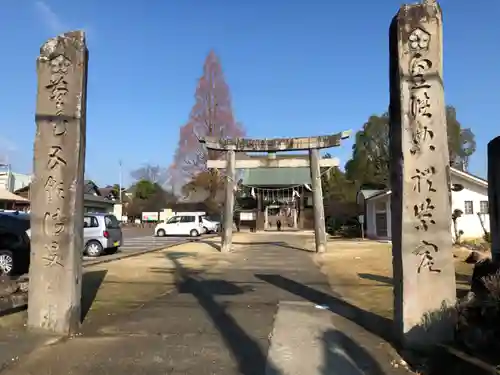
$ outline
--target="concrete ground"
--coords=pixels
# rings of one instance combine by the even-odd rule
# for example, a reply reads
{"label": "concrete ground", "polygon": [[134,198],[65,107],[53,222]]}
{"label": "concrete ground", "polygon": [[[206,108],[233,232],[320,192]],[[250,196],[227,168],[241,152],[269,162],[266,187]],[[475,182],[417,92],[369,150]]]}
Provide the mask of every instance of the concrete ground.
{"label": "concrete ground", "polygon": [[[395,368],[393,364],[397,357],[383,340],[355,323],[361,312],[332,293],[327,278],[320,273],[313,260],[311,235],[302,233],[240,233],[234,235],[234,251],[229,254],[218,254],[219,241],[211,240],[178,246],[149,259],[136,258],[115,262],[128,264],[107,272],[80,335],[65,342],[42,347],[4,370],[5,375],[84,374],[192,374],[320,375],[401,374],[408,373],[401,367]],[[94,272],[103,271],[97,267]]]}

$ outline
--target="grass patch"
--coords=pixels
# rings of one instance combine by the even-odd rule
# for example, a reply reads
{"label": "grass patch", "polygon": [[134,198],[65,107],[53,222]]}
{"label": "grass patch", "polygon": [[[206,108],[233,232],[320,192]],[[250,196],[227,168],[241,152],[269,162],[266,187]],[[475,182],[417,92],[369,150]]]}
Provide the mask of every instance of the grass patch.
{"label": "grass patch", "polygon": [[[350,303],[359,308],[389,319],[393,319],[393,289],[392,256],[391,245],[374,241],[331,241],[329,245],[329,252],[321,256],[318,261],[322,271],[328,278],[332,289]],[[470,280],[472,275],[473,265],[464,263],[461,259],[456,258],[455,263],[457,286],[457,294],[460,298],[470,289]]]}

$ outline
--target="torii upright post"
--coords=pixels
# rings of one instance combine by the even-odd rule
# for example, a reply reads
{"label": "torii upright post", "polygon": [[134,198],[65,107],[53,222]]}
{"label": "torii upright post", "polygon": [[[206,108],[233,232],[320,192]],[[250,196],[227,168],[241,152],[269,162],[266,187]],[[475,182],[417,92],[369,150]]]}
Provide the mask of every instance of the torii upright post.
{"label": "torii upright post", "polygon": [[231,250],[232,240],[232,230],[234,215],[234,202],[235,198],[234,193],[236,174],[235,153],[235,149],[229,149],[226,153],[227,162],[226,169],[225,199],[224,212],[224,224],[222,236],[221,252],[228,252]]}
{"label": "torii upright post", "polygon": [[314,148],[309,150],[310,162],[311,181],[313,193],[314,226],[315,238],[316,252],[323,253],[326,251],[327,240],[326,233],[326,225],[324,215],[324,209],[322,189],[321,178],[319,149]]}

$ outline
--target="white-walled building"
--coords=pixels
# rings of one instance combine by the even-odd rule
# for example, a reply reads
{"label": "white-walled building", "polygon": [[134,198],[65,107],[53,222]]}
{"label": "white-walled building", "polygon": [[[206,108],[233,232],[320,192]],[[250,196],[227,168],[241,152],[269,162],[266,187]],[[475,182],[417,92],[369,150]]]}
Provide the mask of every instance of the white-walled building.
{"label": "white-walled building", "polygon": [[[456,192],[452,191],[452,212],[456,209],[462,210],[463,214],[457,221],[458,230],[463,231],[462,239],[471,239],[482,238],[485,233],[481,224],[481,218],[487,231],[489,231],[488,198],[488,184],[486,180],[458,170],[451,167],[451,184],[459,184],[463,186],[463,190]],[[390,240],[392,236],[391,231],[391,189],[385,190],[362,190],[358,192],[357,203],[364,206],[365,233],[367,237],[372,238]],[[450,216],[450,235],[454,236],[453,225]]]}
{"label": "white-walled building", "polygon": [[31,175],[16,173],[9,170],[4,171],[0,171],[0,189],[6,190],[12,193],[13,192],[27,186],[31,183],[32,177]]}

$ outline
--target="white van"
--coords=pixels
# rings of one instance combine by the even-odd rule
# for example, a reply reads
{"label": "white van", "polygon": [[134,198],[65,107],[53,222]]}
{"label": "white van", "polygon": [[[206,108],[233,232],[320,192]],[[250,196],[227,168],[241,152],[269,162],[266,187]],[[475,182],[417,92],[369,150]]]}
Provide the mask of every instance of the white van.
{"label": "white van", "polygon": [[203,214],[199,213],[179,213],[179,214],[171,217],[164,222],[157,223],[154,233],[155,235],[161,237],[173,235],[197,237],[206,232],[206,230],[203,224]]}

